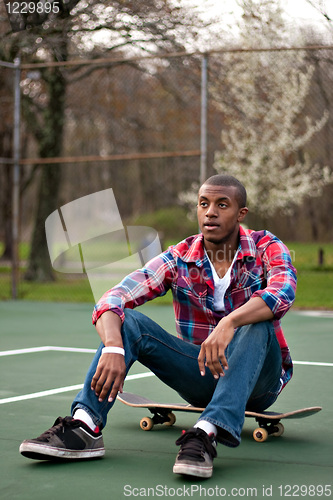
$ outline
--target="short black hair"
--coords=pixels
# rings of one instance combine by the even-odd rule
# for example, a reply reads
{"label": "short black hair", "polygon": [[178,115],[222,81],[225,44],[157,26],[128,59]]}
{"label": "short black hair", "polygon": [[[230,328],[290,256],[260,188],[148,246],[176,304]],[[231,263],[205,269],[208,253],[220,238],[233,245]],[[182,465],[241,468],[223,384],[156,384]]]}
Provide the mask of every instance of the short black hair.
{"label": "short black hair", "polygon": [[246,207],[247,199],[247,193],[245,188],[241,182],[233,176],[225,174],[218,174],[210,177],[203,183],[207,185],[222,186],[232,186],[236,188],[237,192],[236,196],[238,204],[240,208]]}

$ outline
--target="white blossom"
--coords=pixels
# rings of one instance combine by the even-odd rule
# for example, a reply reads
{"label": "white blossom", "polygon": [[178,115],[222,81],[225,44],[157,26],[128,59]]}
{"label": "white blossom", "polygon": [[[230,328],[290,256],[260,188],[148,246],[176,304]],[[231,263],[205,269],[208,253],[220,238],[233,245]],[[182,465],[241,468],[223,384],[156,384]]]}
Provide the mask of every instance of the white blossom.
{"label": "white blossom", "polygon": [[[250,52],[238,54],[225,54],[223,61],[223,77],[212,82],[210,90],[218,107],[223,111],[225,118],[225,128],[221,131],[222,149],[215,154],[214,167],[218,173],[227,173],[239,179],[247,189],[250,208],[258,213],[270,215],[278,210],[288,213],[294,205],[300,205],[307,196],[319,196],[327,183],[333,182],[333,177],[328,167],[319,164],[306,147],[314,136],[324,127],[328,120],[329,114],[327,110],[313,111],[311,117],[305,114],[305,105],[309,95],[315,67],[306,61],[306,51],[286,51]],[[277,0],[244,0],[244,18],[245,26],[243,33],[244,46],[257,42],[258,47],[276,46],[284,41]],[[226,88],[229,94],[226,99]]]}

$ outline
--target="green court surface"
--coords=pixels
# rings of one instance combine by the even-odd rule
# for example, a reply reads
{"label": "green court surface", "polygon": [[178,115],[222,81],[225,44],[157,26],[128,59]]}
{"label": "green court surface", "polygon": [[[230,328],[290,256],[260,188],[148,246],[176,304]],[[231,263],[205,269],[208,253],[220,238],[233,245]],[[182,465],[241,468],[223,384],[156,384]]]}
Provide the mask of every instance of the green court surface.
{"label": "green court surface", "polygon": [[[188,428],[195,422],[196,416],[186,413],[178,413],[174,427],[158,426],[148,433],[139,428],[139,420],[150,413],[146,410],[129,408],[118,401],[109,416],[109,422],[103,433],[107,454],[102,460],[66,463],[53,463],[34,461],[22,457],[18,450],[21,441],[38,435],[51,426],[57,417],[69,414],[71,403],[84,377],[98,343],[98,337],[91,323],[91,306],[84,304],[59,304],[24,302],[1,302],[0,306],[1,336],[0,440],[1,444],[0,467],[0,499],[23,500],[116,499],[141,497],[158,498],[328,498],[332,497],[333,460],[333,314],[292,311],[282,321],[295,363],[293,379],[280,396],[273,409],[284,411],[310,406],[323,406],[323,411],[307,419],[285,421],[285,434],[280,437],[271,437],[264,443],[256,443],[251,436],[256,424],[253,419],[246,419],[242,435],[242,444],[234,450],[218,445],[218,457],[214,462],[213,478],[206,480],[191,480],[172,474],[172,468],[178,448],[174,445],[183,428]],[[174,392],[166,387],[154,376],[149,376],[145,367],[138,364],[133,367],[125,384],[125,390],[166,402],[175,402],[181,400]],[[140,309],[173,333],[174,329],[173,310],[168,306],[147,305]],[[49,346],[64,348],[56,350]]]}

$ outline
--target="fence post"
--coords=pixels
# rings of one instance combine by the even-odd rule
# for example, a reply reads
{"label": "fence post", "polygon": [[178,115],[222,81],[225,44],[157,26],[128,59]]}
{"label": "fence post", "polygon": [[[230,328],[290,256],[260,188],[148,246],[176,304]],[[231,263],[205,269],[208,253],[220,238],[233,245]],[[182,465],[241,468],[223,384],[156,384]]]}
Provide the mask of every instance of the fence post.
{"label": "fence post", "polygon": [[207,127],[208,105],[208,54],[206,53],[202,55],[201,72],[201,143],[200,148],[201,152],[200,163],[200,186],[206,180],[207,174]]}
{"label": "fence post", "polygon": [[20,97],[21,61],[18,56],[14,61],[14,70],[15,74],[14,79],[14,121],[13,144],[13,157],[14,161],[13,168],[13,180],[12,203],[12,232],[13,244],[12,267],[12,298],[17,300],[18,292],[19,266],[19,222],[20,188],[20,118]]}

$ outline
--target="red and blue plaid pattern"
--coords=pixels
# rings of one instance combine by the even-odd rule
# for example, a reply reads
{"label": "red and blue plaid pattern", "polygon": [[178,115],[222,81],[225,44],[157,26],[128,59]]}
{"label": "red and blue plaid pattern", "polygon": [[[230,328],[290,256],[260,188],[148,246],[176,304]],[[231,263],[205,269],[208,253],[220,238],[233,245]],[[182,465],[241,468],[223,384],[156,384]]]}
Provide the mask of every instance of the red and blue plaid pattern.
{"label": "red and blue plaid pattern", "polygon": [[248,301],[253,296],[260,296],[274,313],[273,323],[282,354],[282,386],[286,384],[292,376],[292,362],[288,346],[283,333],[280,320],[289,309],[295,299],[296,281],[296,271],[292,264],[290,254],[286,246],[277,238],[267,231],[252,231],[240,227],[240,239],[238,253],[231,272],[231,283],[225,295],[225,311],[217,313],[214,309],[214,282],[208,258],[204,251],[203,236],[200,234],[189,237],[151,260],[142,268],[128,275],[116,286],[105,293],[95,307],[93,315],[93,324],[107,309],[117,313],[124,321],[124,308],[133,308],[164,294],[171,289],[172,293],[177,333],[181,339],[200,345],[212,331],[221,318]]}

